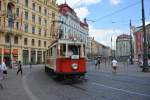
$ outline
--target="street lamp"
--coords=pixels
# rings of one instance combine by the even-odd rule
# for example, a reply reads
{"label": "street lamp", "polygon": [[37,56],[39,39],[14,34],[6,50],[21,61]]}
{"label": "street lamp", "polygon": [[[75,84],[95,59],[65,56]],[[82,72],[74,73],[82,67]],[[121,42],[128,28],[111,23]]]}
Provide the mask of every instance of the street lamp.
{"label": "street lamp", "polygon": [[131,19],[130,22],[130,64],[133,64],[133,50],[132,41],[131,28]]}
{"label": "street lamp", "polygon": [[12,29],[14,25],[14,23],[15,17],[13,13],[8,13],[8,22],[10,30],[9,35],[10,33],[9,37],[10,35],[9,40],[10,38],[10,68],[12,68],[12,45],[11,41]]}
{"label": "street lamp", "polygon": [[144,36],[143,48],[144,52],[143,53],[143,70],[141,71],[145,72],[149,70],[148,63],[148,58],[147,45],[147,39],[145,25],[145,20],[144,7],[144,0],[141,0],[142,4],[141,2],[142,6],[142,16],[143,30],[143,38]]}

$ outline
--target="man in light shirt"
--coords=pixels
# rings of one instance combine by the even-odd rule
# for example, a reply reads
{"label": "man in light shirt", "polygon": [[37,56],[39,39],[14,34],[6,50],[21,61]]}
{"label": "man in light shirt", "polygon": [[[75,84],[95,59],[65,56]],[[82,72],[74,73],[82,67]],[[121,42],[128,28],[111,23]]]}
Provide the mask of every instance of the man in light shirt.
{"label": "man in light shirt", "polygon": [[112,65],[113,71],[114,72],[116,73],[117,67],[117,62],[118,64],[117,60],[113,59],[112,61]]}

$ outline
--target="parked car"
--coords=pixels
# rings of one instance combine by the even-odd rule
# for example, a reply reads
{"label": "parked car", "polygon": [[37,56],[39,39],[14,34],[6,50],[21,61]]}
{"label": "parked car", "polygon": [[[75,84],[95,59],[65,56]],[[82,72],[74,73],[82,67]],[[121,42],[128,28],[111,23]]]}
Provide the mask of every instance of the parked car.
{"label": "parked car", "polygon": [[[143,60],[139,60],[139,63],[138,63],[140,67],[143,67]],[[148,61],[148,65],[150,68],[150,58]]]}

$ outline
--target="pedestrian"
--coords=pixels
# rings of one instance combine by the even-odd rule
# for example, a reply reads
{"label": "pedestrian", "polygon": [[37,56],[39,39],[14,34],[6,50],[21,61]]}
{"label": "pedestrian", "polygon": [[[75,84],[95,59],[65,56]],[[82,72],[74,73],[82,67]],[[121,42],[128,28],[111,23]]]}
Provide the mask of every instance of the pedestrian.
{"label": "pedestrian", "polygon": [[23,74],[21,61],[18,62],[18,67],[17,76],[20,71],[22,76],[22,74]]}
{"label": "pedestrian", "polygon": [[96,70],[97,64],[97,59],[95,57],[94,62],[95,68]]}
{"label": "pedestrian", "polygon": [[7,78],[7,68],[5,62],[3,61],[1,65],[1,66],[3,73],[3,78]]}
{"label": "pedestrian", "polygon": [[100,64],[101,62],[99,57],[97,60],[97,68],[100,69]]}
{"label": "pedestrian", "polygon": [[113,71],[111,72],[116,73],[117,67],[117,63],[118,63],[116,59],[113,59],[112,62],[112,67]]}
{"label": "pedestrian", "polygon": [[1,62],[0,63],[0,88],[3,89],[2,80],[3,82],[3,72]]}

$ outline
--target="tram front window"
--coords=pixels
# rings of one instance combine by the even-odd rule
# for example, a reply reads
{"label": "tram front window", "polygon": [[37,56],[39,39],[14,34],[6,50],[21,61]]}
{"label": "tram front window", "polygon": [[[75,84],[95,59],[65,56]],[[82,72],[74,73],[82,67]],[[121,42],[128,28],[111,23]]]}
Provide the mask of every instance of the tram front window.
{"label": "tram front window", "polygon": [[79,55],[79,46],[77,45],[69,45],[68,47],[68,51],[71,51],[72,53],[72,55]]}

